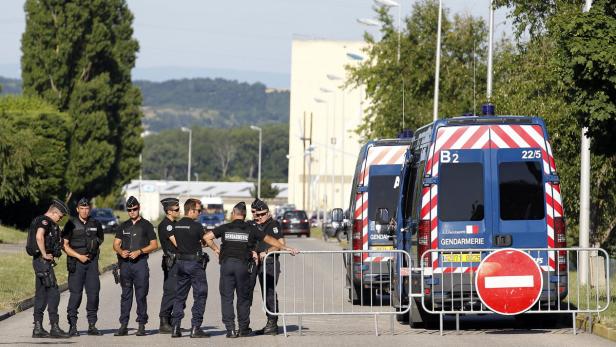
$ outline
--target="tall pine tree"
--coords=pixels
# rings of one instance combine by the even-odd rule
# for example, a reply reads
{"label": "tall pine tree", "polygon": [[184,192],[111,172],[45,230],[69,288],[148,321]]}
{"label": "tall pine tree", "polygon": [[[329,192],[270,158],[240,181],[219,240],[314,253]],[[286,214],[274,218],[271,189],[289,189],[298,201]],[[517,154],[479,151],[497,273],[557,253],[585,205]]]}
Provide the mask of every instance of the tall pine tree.
{"label": "tall pine tree", "polygon": [[138,158],[143,146],[141,135],[140,91],[132,85],[131,74],[139,47],[133,36],[132,24],[133,16],[124,0],[71,0],[65,1],[43,0],[27,0],[25,6],[27,21],[22,40],[22,74],[24,93],[28,95],[39,95],[71,116],[71,137],[69,143],[69,163],[66,169],[66,183],[69,194],[92,196],[109,193],[136,176],[139,169]]}

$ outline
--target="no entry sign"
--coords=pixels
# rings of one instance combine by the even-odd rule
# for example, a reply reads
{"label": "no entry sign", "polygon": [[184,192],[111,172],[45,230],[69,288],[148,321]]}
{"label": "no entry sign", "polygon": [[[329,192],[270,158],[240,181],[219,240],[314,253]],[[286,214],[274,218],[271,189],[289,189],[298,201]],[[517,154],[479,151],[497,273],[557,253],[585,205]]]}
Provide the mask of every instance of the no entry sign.
{"label": "no entry sign", "polygon": [[478,268],[475,280],[477,291],[481,301],[491,310],[502,315],[514,315],[522,313],[531,308],[539,300],[543,285],[543,279],[540,267],[531,256],[524,252],[514,249],[504,249],[492,253],[483,259]]}

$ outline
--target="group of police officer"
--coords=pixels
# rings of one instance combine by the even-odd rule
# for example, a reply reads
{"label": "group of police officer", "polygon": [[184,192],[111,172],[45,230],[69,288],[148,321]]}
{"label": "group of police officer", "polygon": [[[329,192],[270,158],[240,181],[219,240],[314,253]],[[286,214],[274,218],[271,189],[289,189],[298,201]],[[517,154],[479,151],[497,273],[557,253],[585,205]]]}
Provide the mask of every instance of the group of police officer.
{"label": "group of police officer", "polygon": [[[273,219],[265,202],[257,199],[251,204],[254,221],[246,222],[247,209],[244,201],[233,207],[230,222],[208,232],[196,221],[202,210],[201,201],[190,198],[184,204],[184,217],[180,219],[179,199],[169,198],[161,201],[166,216],[158,226],[158,237],[163,252],[162,263],[164,278],[160,314],[160,333],[181,337],[181,324],[189,291],[193,290],[193,302],[190,338],[210,337],[201,329],[208,291],[206,268],[210,257],[202,251],[204,246],[210,247],[219,259],[222,320],[226,329],[226,337],[231,338],[256,335],[277,335],[277,316],[268,314],[266,327],[254,332],[250,329],[250,308],[252,304],[253,292],[258,276],[262,293],[265,292],[267,311],[276,313],[278,305],[275,288],[280,270],[280,265],[276,256],[265,257],[268,252],[282,250],[297,254],[298,250],[286,246],[279,224]],[[104,237],[101,224],[90,217],[90,203],[85,197],[77,202],[77,216],[70,218],[61,233],[58,223],[70,211],[63,202],[55,199],[44,215],[35,218],[31,224],[26,249],[33,258],[36,287],[34,303],[34,326],[32,338],[66,338],[79,335],[77,328],[77,313],[85,287],[87,302],[88,335],[103,335],[96,327],[100,287],[98,260]],[[158,249],[157,237],[152,224],[140,216],[140,203],[133,195],[125,202],[129,219],[117,226],[113,247],[118,257],[119,281],[122,287],[120,325],[114,336],[128,336],[128,323],[134,295],[137,306],[138,337],[146,335],[145,325],[148,321],[147,298],[149,287],[148,254]],[[60,295],[53,267],[63,248],[67,256],[69,299],[67,310],[69,329],[68,334],[59,327],[58,305]],[[43,314],[47,306],[51,328],[49,332],[43,328]],[[237,295],[237,329],[233,305],[234,295]],[[263,279],[264,266],[267,278]],[[220,247],[215,241],[220,238]]]}

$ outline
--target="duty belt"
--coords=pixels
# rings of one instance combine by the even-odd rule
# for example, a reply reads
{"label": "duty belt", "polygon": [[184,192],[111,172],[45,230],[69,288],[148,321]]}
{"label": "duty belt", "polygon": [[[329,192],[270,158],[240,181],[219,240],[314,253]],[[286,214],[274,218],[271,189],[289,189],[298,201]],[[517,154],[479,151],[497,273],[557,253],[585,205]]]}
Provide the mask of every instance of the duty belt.
{"label": "duty belt", "polygon": [[202,254],[177,254],[176,257],[177,260],[190,261],[198,261],[202,260],[203,256]]}

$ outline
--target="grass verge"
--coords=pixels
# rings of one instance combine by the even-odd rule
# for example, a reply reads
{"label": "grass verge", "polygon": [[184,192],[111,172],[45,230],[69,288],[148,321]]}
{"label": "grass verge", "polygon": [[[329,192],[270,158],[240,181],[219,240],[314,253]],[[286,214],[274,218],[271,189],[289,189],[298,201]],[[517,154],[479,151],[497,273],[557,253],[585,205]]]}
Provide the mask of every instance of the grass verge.
{"label": "grass verge", "polygon": [[569,300],[579,308],[577,309],[588,309],[590,310],[604,307],[607,303],[609,294],[609,304],[606,310],[597,314],[593,314],[593,320],[598,321],[612,328],[616,328],[616,276],[612,276],[609,280],[610,293],[608,294],[605,288],[590,287],[590,285],[582,286],[578,286],[577,272],[571,271],[569,274],[569,294],[565,302]]}
{"label": "grass verge", "polygon": [[27,238],[27,233],[10,227],[0,226],[0,244],[13,244],[25,242]]}

